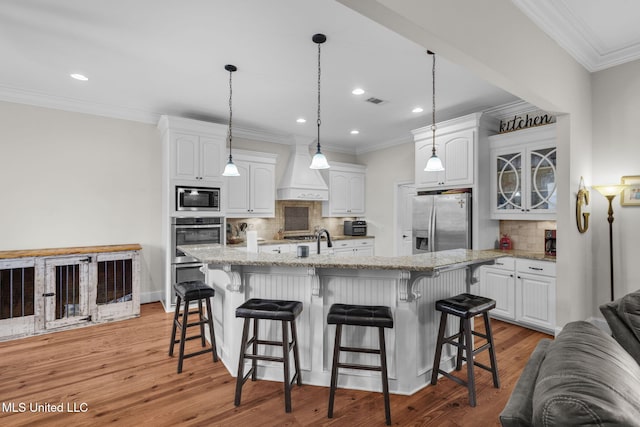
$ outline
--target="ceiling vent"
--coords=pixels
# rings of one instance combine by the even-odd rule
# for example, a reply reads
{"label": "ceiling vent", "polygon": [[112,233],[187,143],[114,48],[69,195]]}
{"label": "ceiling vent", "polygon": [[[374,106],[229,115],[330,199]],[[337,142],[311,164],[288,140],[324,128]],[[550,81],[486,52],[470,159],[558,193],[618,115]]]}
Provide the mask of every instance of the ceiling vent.
{"label": "ceiling vent", "polygon": [[386,101],[383,100],[375,97],[371,97],[367,99],[366,98],[366,103],[367,102],[378,105],[379,104],[386,102]]}

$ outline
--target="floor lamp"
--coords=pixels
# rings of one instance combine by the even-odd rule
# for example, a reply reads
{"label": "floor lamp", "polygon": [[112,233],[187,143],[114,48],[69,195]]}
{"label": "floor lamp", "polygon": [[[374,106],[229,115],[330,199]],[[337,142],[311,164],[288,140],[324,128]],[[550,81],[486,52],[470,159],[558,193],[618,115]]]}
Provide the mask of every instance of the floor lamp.
{"label": "floor lamp", "polygon": [[594,186],[592,187],[608,199],[608,212],[609,234],[610,265],[610,283],[611,301],[614,301],[614,275],[613,252],[613,248],[612,225],[614,220],[613,213],[612,202],[616,195],[620,194],[624,189],[628,187],[627,185],[604,185],[600,186]]}

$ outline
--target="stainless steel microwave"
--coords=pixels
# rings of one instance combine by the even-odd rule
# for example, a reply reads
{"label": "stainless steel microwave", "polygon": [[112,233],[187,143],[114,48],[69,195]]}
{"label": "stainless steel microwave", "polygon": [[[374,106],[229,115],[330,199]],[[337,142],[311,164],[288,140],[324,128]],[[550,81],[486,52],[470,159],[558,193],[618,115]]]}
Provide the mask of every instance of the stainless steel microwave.
{"label": "stainless steel microwave", "polygon": [[176,211],[220,211],[220,188],[192,187],[180,186],[176,186]]}

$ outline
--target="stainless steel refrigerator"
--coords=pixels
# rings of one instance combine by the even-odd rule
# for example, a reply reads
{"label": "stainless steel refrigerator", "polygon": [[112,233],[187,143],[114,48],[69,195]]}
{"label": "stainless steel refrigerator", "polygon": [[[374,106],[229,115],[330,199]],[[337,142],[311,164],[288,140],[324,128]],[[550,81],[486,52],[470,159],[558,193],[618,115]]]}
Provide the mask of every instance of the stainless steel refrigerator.
{"label": "stainless steel refrigerator", "polygon": [[418,193],[413,200],[413,254],[462,248],[471,248],[471,193],[444,194],[424,193]]}

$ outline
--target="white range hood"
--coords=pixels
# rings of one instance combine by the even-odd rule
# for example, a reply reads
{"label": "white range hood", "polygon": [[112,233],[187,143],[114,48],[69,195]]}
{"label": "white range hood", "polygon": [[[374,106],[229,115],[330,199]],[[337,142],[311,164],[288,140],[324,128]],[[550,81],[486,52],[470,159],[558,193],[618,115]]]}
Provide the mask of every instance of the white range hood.
{"label": "white range hood", "polygon": [[296,139],[296,143],[293,147],[286,170],[282,177],[280,184],[277,190],[277,200],[284,200],[313,201],[328,200],[329,194],[328,187],[318,170],[310,169],[311,159],[309,152],[309,145],[313,141]]}

